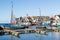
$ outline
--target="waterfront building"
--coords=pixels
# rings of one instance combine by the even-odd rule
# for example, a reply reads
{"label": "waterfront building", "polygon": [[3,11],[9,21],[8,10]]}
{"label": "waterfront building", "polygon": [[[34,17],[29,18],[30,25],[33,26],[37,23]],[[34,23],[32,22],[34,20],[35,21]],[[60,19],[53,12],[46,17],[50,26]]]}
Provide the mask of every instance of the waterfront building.
{"label": "waterfront building", "polygon": [[21,17],[20,18],[16,18],[16,24],[21,25],[23,24],[21,23],[27,22],[32,25],[35,25],[40,23],[38,22],[48,23],[51,21],[49,19],[51,18],[48,16],[40,16],[42,17],[38,16],[27,16],[29,15]]}
{"label": "waterfront building", "polygon": [[52,23],[52,25],[60,25],[60,15],[55,15],[50,18],[51,19],[52,17],[52,20],[50,20]]}

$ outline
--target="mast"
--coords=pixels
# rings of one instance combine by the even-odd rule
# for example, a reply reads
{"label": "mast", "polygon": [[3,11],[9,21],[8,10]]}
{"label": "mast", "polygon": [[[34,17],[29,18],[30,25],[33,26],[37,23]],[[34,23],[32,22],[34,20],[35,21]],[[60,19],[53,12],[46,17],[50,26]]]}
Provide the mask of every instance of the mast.
{"label": "mast", "polygon": [[40,26],[42,26],[42,22],[43,22],[41,14],[41,9],[39,8],[40,20],[39,18],[40,22]]}
{"label": "mast", "polygon": [[41,9],[39,7],[39,13],[41,18]]}
{"label": "mast", "polygon": [[11,1],[11,19],[10,23],[13,24],[14,23],[13,18],[13,1]]}
{"label": "mast", "polygon": [[39,21],[41,21],[41,9],[39,7]]}

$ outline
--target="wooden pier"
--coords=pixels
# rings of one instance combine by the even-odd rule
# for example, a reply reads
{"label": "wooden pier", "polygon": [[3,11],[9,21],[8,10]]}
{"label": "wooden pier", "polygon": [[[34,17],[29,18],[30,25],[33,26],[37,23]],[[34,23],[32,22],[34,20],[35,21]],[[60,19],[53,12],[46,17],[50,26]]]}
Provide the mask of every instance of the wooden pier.
{"label": "wooden pier", "polygon": [[20,34],[28,34],[33,33],[40,34],[44,34],[42,35],[46,34],[46,31],[45,30],[37,29],[23,29],[13,30],[9,30],[3,29],[5,30],[0,30],[0,32],[6,33],[4,34],[6,35],[10,35],[14,36],[19,37]]}
{"label": "wooden pier", "polygon": [[11,30],[3,29],[5,30],[0,30],[0,32],[4,32],[7,36],[7,34],[10,35],[14,36],[19,37],[20,34],[28,34],[33,33],[46,35],[46,32],[60,32],[60,28],[54,28],[56,29],[51,28],[47,28],[37,29],[30,29],[26,28],[28,29],[23,29]]}

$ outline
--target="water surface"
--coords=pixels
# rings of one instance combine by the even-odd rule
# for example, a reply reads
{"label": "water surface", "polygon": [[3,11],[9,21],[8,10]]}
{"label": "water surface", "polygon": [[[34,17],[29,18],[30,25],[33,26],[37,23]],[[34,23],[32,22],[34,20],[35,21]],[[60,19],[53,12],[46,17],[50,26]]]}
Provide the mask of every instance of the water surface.
{"label": "water surface", "polygon": [[[58,32],[50,32],[46,33],[49,35],[47,35],[35,34],[36,33],[28,34],[20,34],[19,37],[20,38],[18,38],[14,36],[13,35],[13,40],[60,40],[60,33]],[[0,36],[0,40],[11,40],[11,35],[2,35],[4,36]]]}

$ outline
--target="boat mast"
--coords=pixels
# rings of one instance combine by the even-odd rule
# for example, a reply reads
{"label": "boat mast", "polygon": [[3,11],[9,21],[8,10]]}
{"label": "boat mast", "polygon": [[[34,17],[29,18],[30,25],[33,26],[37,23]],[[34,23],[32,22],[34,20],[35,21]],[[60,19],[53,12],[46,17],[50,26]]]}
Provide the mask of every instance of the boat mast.
{"label": "boat mast", "polygon": [[39,12],[40,16],[39,14],[40,18],[39,20],[42,21],[41,18],[42,18],[41,15],[41,9],[39,7]]}
{"label": "boat mast", "polygon": [[41,16],[41,9],[39,8],[40,18]]}
{"label": "boat mast", "polygon": [[13,18],[13,1],[11,1],[11,19],[10,23],[13,24],[14,23]]}
{"label": "boat mast", "polygon": [[40,22],[40,26],[42,26],[42,18],[41,13],[41,9],[39,8],[40,20],[39,18]]}

